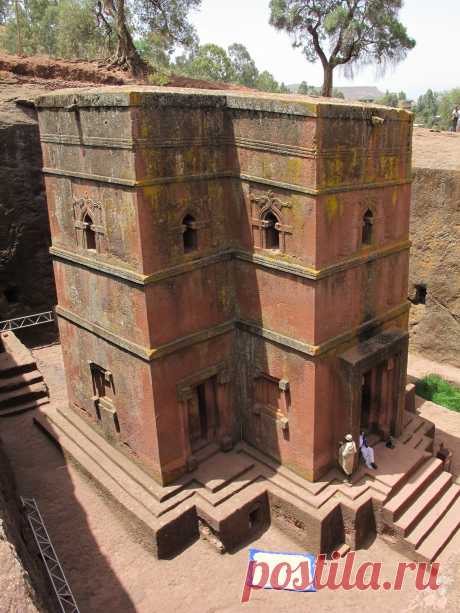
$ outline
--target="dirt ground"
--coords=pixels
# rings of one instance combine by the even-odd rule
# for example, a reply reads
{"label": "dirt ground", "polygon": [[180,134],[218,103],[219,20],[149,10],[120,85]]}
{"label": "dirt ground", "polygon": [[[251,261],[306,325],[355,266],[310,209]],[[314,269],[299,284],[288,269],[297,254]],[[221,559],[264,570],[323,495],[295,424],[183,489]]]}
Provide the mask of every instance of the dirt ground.
{"label": "dirt ground", "polygon": [[[36,498],[50,534],[82,613],[149,613],[181,611],[208,613],[241,611],[277,611],[308,610],[312,605],[318,613],[336,608],[342,611],[361,611],[369,607],[374,611],[443,611],[452,612],[460,610],[460,554],[460,535],[453,540],[440,558],[442,587],[436,592],[416,591],[413,582],[406,580],[402,592],[392,591],[325,590],[315,593],[300,593],[260,590],[253,593],[249,602],[243,605],[240,601],[247,565],[249,546],[274,551],[301,552],[299,546],[273,527],[266,531],[261,537],[232,554],[219,555],[208,543],[199,540],[172,560],[157,560],[140,544],[134,541],[125,528],[123,516],[74,465],[67,462],[56,448],[32,423],[31,412],[0,420],[0,431],[6,451],[16,474],[19,494]],[[60,345],[34,349],[39,365],[50,386],[52,402],[57,404],[66,403]],[[394,578],[398,561],[405,561],[383,542],[375,538],[366,549],[357,552],[355,564],[366,561],[382,563],[381,577],[390,580]],[[454,450],[456,458],[460,458],[460,416],[427,403],[421,409],[422,413],[435,420],[443,438],[450,432],[448,443]],[[460,473],[459,459],[454,462],[454,469]]]}
{"label": "dirt ground", "polygon": [[450,364],[439,363],[428,359],[424,356],[417,353],[410,353],[408,363],[408,375],[420,379],[429,374],[437,374],[460,388],[460,369]]}
{"label": "dirt ground", "polygon": [[413,139],[413,168],[429,168],[441,170],[460,170],[460,133],[440,132],[434,132],[425,128],[415,128]]}
{"label": "dirt ground", "polygon": [[[122,70],[106,69],[100,61],[68,60],[57,59],[46,56],[33,56],[23,57],[4,53],[0,53],[0,83],[7,82],[11,85],[18,84],[22,85],[27,84],[44,87],[51,90],[72,87],[106,85],[141,84],[145,85],[150,84],[154,85],[157,77],[153,74],[150,80],[137,79]],[[244,91],[254,91],[246,87],[239,85],[185,77],[180,75],[172,74],[168,76],[161,75],[161,85],[176,87],[214,89],[224,90],[228,89]]]}

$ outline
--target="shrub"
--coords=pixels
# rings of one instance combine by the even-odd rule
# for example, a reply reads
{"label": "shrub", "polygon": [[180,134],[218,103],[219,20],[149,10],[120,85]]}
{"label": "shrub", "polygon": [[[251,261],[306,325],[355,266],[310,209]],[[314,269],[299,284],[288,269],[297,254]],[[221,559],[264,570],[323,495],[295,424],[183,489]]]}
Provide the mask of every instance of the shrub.
{"label": "shrub", "polygon": [[460,388],[453,385],[438,375],[434,374],[429,374],[416,383],[416,392],[420,397],[455,411],[460,412]]}

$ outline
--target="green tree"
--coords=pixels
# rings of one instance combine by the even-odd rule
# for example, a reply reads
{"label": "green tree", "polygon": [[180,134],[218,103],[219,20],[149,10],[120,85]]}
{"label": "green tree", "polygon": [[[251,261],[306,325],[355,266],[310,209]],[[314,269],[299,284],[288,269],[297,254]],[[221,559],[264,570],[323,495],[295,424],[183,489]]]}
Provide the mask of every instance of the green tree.
{"label": "green tree", "polygon": [[331,96],[333,88],[333,71],[338,66],[344,66],[347,74],[351,75],[354,67],[377,62],[383,70],[387,64],[400,62],[415,45],[415,41],[408,36],[406,29],[398,20],[399,11],[402,6],[402,0],[270,0],[270,23],[277,29],[287,31],[293,42],[293,46],[301,48],[308,61],[314,62],[319,58],[323,66],[324,78],[322,92],[323,96]]}
{"label": "green tree", "polygon": [[258,75],[258,71],[254,61],[245,46],[238,43],[233,43],[228,49],[228,56],[232,65],[235,82],[250,87],[255,87],[256,82]]}
{"label": "green tree", "polygon": [[150,33],[135,41],[136,47],[142,59],[157,68],[162,69],[169,69],[171,65],[171,50],[164,40],[164,38],[154,33]]}
{"label": "green tree", "polygon": [[391,92],[387,90],[384,95],[380,98],[376,100],[377,103],[385,106],[392,107],[398,107],[398,94]]}
{"label": "green tree", "polygon": [[200,0],[0,0],[0,22],[7,24],[1,42],[8,51],[30,54],[43,53],[67,56],[77,53],[79,57],[90,57],[104,50],[106,54],[113,53],[108,61],[108,65],[129,69],[136,74],[143,72],[147,67],[135,44],[136,39],[140,39],[140,48],[148,53],[147,48],[152,56],[165,60],[177,46],[187,47],[198,42],[195,31],[189,20],[189,13],[202,4]]}
{"label": "green tree", "polygon": [[[313,86],[309,86],[304,80],[299,86],[297,92],[303,95],[317,96],[321,96],[321,92],[322,92],[321,88]],[[344,95],[338,88],[334,88],[331,95],[335,98],[344,99]]]}
{"label": "green tree", "polygon": [[460,88],[456,88],[449,91],[437,95],[438,104],[435,116],[440,115],[440,126],[444,129],[450,129],[452,122],[452,112],[455,106],[460,104]]}
{"label": "green tree", "polygon": [[317,86],[312,86],[308,85],[306,81],[303,81],[299,86],[297,91],[299,94],[306,95],[320,96],[321,94],[321,88],[315,87]]}
{"label": "green tree", "polygon": [[270,92],[279,92],[279,85],[277,81],[276,81],[271,73],[267,71],[262,71],[258,76],[256,80],[255,87],[260,90]]}
{"label": "green tree", "polygon": [[65,58],[80,58],[85,59],[102,58],[114,50],[115,42],[114,36],[98,27],[94,13],[94,6],[92,0],[60,0],[56,17],[56,27],[55,48],[53,54]]}
{"label": "green tree", "polygon": [[58,10],[57,2],[52,0],[16,0],[8,3],[5,21],[5,29],[2,38],[2,44],[8,52],[31,54],[53,54],[55,49],[56,33],[55,23]]}
{"label": "green tree", "polygon": [[228,82],[233,80],[234,74],[232,64],[225,49],[213,44],[207,44],[197,48],[188,55],[179,56],[176,61],[176,65],[179,71],[194,78],[208,79],[210,80]]}
{"label": "green tree", "polygon": [[[151,34],[155,35],[158,44],[166,53],[170,53],[177,47],[191,48],[197,44],[198,39],[194,28],[189,19],[190,12],[201,5],[201,0],[97,0],[98,12],[101,23],[106,27],[111,28],[117,38],[117,48],[110,64],[128,68],[135,74],[145,70],[145,66],[133,41],[133,35],[136,34],[142,37]],[[133,18],[129,19],[130,14]]]}
{"label": "green tree", "polygon": [[[2,42],[6,50],[13,53],[38,54],[42,53],[67,58],[82,58],[86,59],[100,57],[109,52],[112,40],[97,26],[94,11],[94,0],[18,0],[9,4],[9,10],[6,16],[6,24]],[[19,38],[18,35],[18,21],[19,23]]]}
{"label": "green tree", "polygon": [[0,26],[4,24],[5,24],[6,21],[8,17],[10,10],[10,1],[8,0],[0,0]]}
{"label": "green tree", "polygon": [[415,107],[416,122],[421,123],[429,128],[434,124],[435,120],[439,113],[439,95],[429,88],[426,93],[420,96]]}

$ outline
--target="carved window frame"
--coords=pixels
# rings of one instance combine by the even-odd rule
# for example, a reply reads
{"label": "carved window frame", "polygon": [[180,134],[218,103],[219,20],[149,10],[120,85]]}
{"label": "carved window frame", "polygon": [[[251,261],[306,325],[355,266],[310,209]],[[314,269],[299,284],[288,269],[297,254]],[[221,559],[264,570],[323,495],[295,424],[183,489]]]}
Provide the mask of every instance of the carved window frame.
{"label": "carved window frame", "polygon": [[93,388],[93,395],[91,399],[94,405],[96,418],[98,422],[107,421],[107,417],[109,416],[112,431],[111,434],[117,436],[120,434],[120,426],[117,411],[113,399],[104,394],[100,395],[97,390],[96,377],[102,377],[104,385],[108,384],[115,395],[115,391],[112,372],[92,361],[88,359],[88,364],[90,369]]}
{"label": "carved window frame", "polygon": [[[290,385],[288,380],[284,378],[279,379],[268,374],[260,368],[256,368],[253,379],[254,379],[254,394],[252,411],[253,415],[260,416],[261,412],[269,415],[275,419],[280,425],[283,430],[287,430],[289,423],[288,415],[290,410]],[[255,385],[258,380],[264,380],[277,385],[280,392],[279,405],[277,409],[267,405],[256,402],[256,394]]]}
{"label": "carved window frame", "polygon": [[[203,197],[201,200],[189,201],[182,200],[171,203],[170,209],[179,208],[179,213],[177,217],[177,225],[170,227],[171,242],[174,244],[173,251],[176,256],[189,257],[195,256],[201,252],[208,241],[208,235],[207,231],[210,225],[210,220],[208,214],[208,198]],[[184,241],[183,236],[188,227],[196,231],[196,248],[189,251],[184,250]],[[193,217],[194,221],[187,225],[183,223],[187,216]]]}
{"label": "carved window frame", "polygon": [[[84,197],[74,200],[73,204],[74,224],[77,247],[86,252],[105,253],[107,249],[106,226],[105,213],[102,202],[88,198],[86,195]],[[89,225],[85,220],[86,216],[92,220],[91,229],[95,234],[95,249],[87,249],[86,242],[85,231]]]}
{"label": "carved window frame", "polygon": [[[250,195],[250,200],[253,205],[253,209],[251,222],[253,235],[254,245],[257,248],[276,253],[277,252],[286,253],[286,239],[288,235],[293,233],[293,226],[284,223],[283,208],[293,208],[289,202],[284,202],[277,198],[272,191],[268,191],[265,195],[260,196]],[[274,227],[279,235],[279,249],[273,249],[267,246],[266,234],[266,230],[269,226],[269,222],[265,218],[270,213],[278,220]]]}

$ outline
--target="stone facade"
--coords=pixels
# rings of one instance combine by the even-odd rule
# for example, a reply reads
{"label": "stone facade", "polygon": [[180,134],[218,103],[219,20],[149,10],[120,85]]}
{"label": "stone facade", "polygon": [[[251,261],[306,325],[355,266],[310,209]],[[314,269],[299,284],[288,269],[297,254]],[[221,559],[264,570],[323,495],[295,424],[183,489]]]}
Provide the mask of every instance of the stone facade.
{"label": "stone facade", "polygon": [[242,439],[310,481],[317,480],[336,464],[337,443],[348,431],[357,437],[361,428],[398,435],[401,431],[407,355],[409,226],[412,117],[407,111],[302,97],[166,89],[121,87],[96,90],[69,90],[40,97],[38,105],[58,302],[57,310],[71,407],[165,485],[196,466],[208,446],[219,445],[225,450]]}

